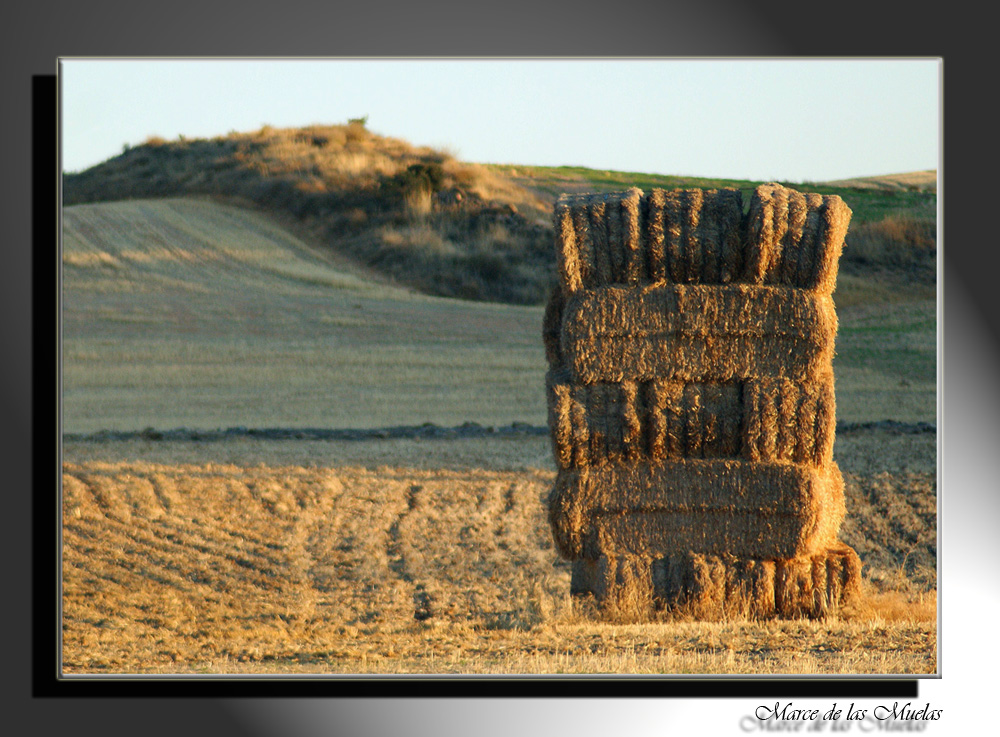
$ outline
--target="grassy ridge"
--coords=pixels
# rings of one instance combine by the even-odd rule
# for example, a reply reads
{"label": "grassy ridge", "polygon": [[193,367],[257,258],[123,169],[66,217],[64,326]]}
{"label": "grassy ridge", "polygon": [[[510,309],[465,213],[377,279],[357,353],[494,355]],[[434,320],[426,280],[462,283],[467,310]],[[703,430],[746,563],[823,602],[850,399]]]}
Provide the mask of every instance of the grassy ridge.
{"label": "grassy ridge", "polygon": [[[614,191],[635,185],[641,188],[735,188],[743,191],[745,203],[759,182],[592,170],[581,167],[548,167],[468,164],[440,151],[377,135],[356,120],[346,125],[277,129],[266,126],[257,131],[204,139],[167,141],[154,138],[88,170],[63,176],[65,205],[127,199],[205,195],[248,203],[285,219],[296,231],[329,251],[402,284],[433,295],[526,305],[541,305],[553,284],[555,263],[550,216],[553,201],[564,191]],[[936,193],[915,187],[889,189],[786,183],[800,189],[841,196],[855,212],[841,267],[849,275],[875,274],[892,283],[933,285],[936,274]]]}

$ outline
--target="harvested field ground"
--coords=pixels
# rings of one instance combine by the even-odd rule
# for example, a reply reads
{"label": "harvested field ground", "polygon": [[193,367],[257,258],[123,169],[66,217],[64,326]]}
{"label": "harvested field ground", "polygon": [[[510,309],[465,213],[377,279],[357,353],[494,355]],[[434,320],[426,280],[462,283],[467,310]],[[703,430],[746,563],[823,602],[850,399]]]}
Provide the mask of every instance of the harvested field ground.
{"label": "harvested field ground", "polygon": [[64,667],[66,672],[266,672],[271,671],[479,673],[610,672],[657,673],[930,673],[936,671],[934,474],[846,476],[850,518],[843,537],[864,557],[871,598],[865,609],[825,621],[698,623],[677,614],[658,624],[622,624],[607,615],[586,615],[569,597],[569,566],[554,553],[543,502],[554,478],[552,471],[428,470],[389,467],[365,468],[90,461],[64,464]]}
{"label": "harvested field ground", "polygon": [[862,557],[866,601],[825,621],[695,623],[678,611],[634,625],[569,601],[569,565],[555,555],[543,505],[555,473],[548,437],[527,432],[459,438],[271,439],[244,434],[213,441],[157,439],[157,433],[117,441],[98,430],[350,427],[545,424],[541,309],[433,299],[374,283],[327,261],[259,216],[206,202],[175,200],[67,208],[64,247],[63,431],[78,434],[63,444],[63,672],[68,673],[873,673],[934,674],[937,670],[936,434],[920,425],[936,421],[935,309],[933,295],[898,293],[874,306],[861,299],[876,287],[853,280],[842,303],[836,364],[838,419],[850,424],[894,420],[907,425],[848,429],[838,435],[833,453],[847,480],[847,515],[841,535]]}

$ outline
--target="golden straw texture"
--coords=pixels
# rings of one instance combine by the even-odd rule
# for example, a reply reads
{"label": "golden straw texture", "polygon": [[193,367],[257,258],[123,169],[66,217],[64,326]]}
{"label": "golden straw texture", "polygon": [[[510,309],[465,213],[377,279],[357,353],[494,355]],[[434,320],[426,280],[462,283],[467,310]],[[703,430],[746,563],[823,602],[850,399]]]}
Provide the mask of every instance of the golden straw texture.
{"label": "golden straw texture", "polygon": [[838,264],[852,212],[840,197],[835,195],[804,194],[773,183],[759,186],[752,196],[746,227],[748,241],[754,247],[750,249],[745,276],[749,283],[780,284],[801,288],[820,294],[831,294],[835,287]]}
{"label": "golden straw texture", "polygon": [[741,285],[715,287],[700,285],[660,285],[640,289],[606,288],[587,290],[570,298],[564,309],[559,349],[576,383],[644,381],[660,378],[694,381],[723,381],[759,376],[785,376],[799,380],[808,379],[831,366],[837,323],[833,299],[790,289]]}
{"label": "golden straw texture", "polygon": [[549,499],[549,518],[560,553],[569,559],[619,553],[657,555],[690,551],[767,558],[790,558],[808,553],[834,542],[845,512],[843,479],[835,463],[816,468],[801,465],[721,460],[688,460],[581,467],[560,471]]}
{"label": "golden straw texture", "polygon": [[832,295],[851,211],[839,197],[800,193],[773,183],[756,187],[745,215],[740,191],[683,189],[563,195],[554,210],[559,285],[546,307],[542,330],[549,370],[546,379],[549,427],[558,474],[548,501],[550,526],[560,554],[574,561],[572,593],[592,594],[608,605],[684,605],[708,619],[735,612],[757,617],[824,615],[857,593],[861,566],[856,553],[836,540],[845,511],[843,479],[832,455],[836,423],[833,360],[837,321]]}
{"label": "golden straw texture", "polygon": [[763,620],[774,616],[820,618],[856,601],[860,594],[861,563],[856,552],[846,544],[836,544],[808,556],[786,560],[764,560],[727,555],[721,556],[686,553],[655,557],[625,555],[575,560],[572,569],[571,593],[578,596],[591,594],[601,601],[617,590],[633,588],[633,597],[649,596],[652,603],[683,608],[699,619],[721,619],[725,617],[746,617]]}

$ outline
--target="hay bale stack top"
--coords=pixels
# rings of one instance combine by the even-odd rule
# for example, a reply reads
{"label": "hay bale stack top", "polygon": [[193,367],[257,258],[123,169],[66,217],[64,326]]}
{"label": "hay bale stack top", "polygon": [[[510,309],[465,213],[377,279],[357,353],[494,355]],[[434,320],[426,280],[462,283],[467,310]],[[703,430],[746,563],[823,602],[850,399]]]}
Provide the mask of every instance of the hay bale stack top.
{"label": "hay bale stack top", "polygon": [[[832,360],[837,324],[832,294],[851,211],[839,197],[800,193],[773,183],[757,187],[745,215],[739,190],[630,190],[608,194],[563,195],[554,210],[559,281],[546,310],[543,332],[549,368],[547,383],[550,428],[559,474],[549,501],[550,522],[559,551],[574,562],[574,593],[613,599],[627,585],[645,587],[651,603],[746,599],[744,610],[794,617],[808,598],[811,615],[839,605],[857,591],[859,566],[854,552],[836,540],[844,514],[843,480],[832,458],[835,412]],[[655,571],[695,570],[704,558],[729,561],[730,571],[810,571],[821,565],[835,565],[837,585],[819,584],[819,576],[799,576],[817,582],[811,595],[777,596],[781,584],[748,586],[726,597],[708,596],[704,577],[688,576],[683,587]]]}

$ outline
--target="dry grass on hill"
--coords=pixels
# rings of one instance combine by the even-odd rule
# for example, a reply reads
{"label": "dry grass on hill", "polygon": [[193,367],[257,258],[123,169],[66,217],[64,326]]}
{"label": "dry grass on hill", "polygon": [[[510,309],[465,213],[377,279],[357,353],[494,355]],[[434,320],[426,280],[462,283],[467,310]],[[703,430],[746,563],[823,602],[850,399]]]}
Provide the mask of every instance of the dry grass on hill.
{"label": "dry grass on hill", "polygon": [[401,283],[431,294],[522,304],[540,303],[546,287],[547,265],[551,262],[547,203],[517,184],[483,166],[459,161],[449,153],[374,134],[361,121],[342,125],[279,129],[266,126],[252,133],[231,133],[220,138],[170,141],[151,139],[94,168],[64,176],[64,202],[68,205],[111,200],[207,195],[259,207],[286,220],[286,224],[330,249]]}
{"label": "dry grass on hill", "polygon": [[[205,139],[150,139],[93,168],[64,175],[63,197],[66,205],[140,198],[208,196],[261,209],[327,251],[402,284],[436,295],[519,304],[542,304],[552,285],[556,257],[552,249],[552,205],[560,193],[620,190],[633,186],[671,190],[677,187],[735,187],[749,193],[758,183],[708,180],[571,168],[515,167],[462,162],[447,152],[377,135],[360,120],[343,125],[320,125],[287,129],[264,126],[260,130]],[[900,186],[864,188],[851,182],[821,185],[824,194],[839,193],[855,212],[854,226],[902,217],[917,220],[919,230],[935,224],[935,192],[926,188],[906,189]],[[927,249],[921,246],[911,255],[909,240],[897,238],[894,228],[875,228],[862,250],[845,250],[844,265],[856,262],[860,270],[883,269],[895,280],[933,282],[933,271],[900,267],[900,262],[925,261]]]}

